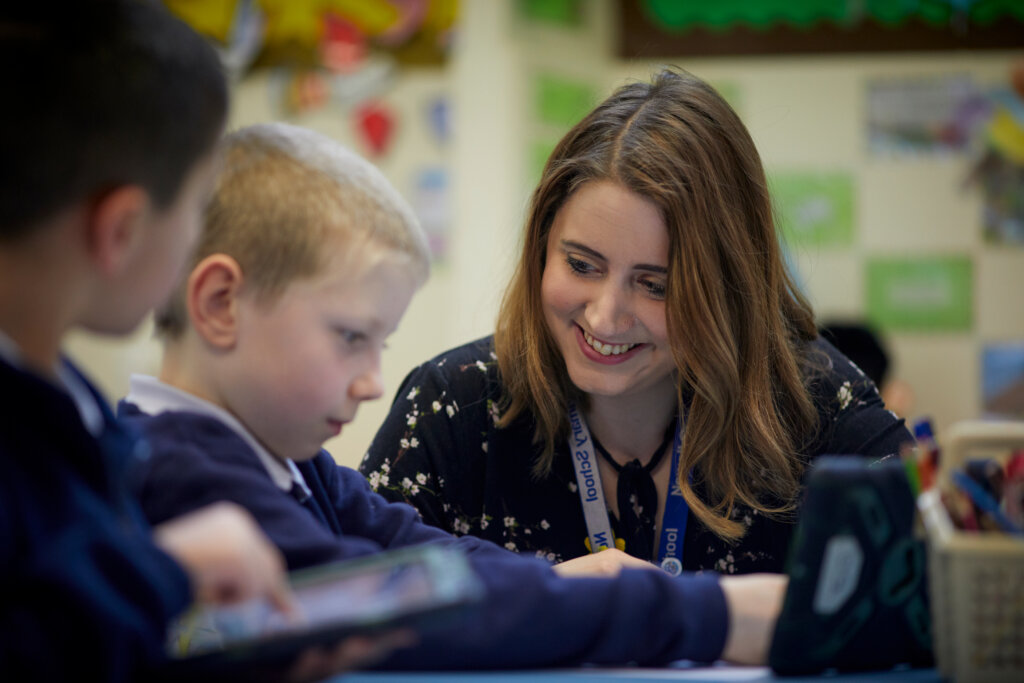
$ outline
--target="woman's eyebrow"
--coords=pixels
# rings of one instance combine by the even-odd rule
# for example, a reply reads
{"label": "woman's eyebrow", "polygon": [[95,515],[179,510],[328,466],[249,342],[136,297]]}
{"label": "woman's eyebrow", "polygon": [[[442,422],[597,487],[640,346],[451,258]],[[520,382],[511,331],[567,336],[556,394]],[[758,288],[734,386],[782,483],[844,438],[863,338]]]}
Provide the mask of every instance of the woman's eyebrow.
{"label": "woman's eyebrow", "polygon": [[[587,246],[577,242],[569,240],[562,240],[561,244],[563,248],[569,248],[584,252],[595,258],[599,259],[603,261],[607,261],[603,254]],[[643,270],[663,274],[667,274],[667,268],[663,266],[640,263],[633,266],[633,270]]]}
{"label": "woman's eyebrow", "polygon": [[569,240],[562,240],[561,244],[563,248],[569,248],[587,253],[588,255],[604,261],[608,260],[601,253],[587,246],[577,242]]}

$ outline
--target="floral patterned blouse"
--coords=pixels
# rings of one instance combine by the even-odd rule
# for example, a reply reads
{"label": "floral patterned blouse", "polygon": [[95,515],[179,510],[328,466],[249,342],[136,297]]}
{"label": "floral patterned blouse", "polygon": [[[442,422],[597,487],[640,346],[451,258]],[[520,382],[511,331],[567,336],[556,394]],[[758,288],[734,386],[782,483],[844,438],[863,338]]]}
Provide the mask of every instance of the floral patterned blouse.
{"label": "floral patterned blouse", "polygon": [[[557,444],[551,475],[537,480],[530,470],[540,449],[532,443],[534,420],[525,414],[504,430],[497,427],[498,403],[503,393],[490,336],[449,351],[419,366],[406,377],[384,422],[359,468],[376,492],[393,501],[404,501],[416,507],[426,522],[457,535],[475,535],[516,551],[559,562],[586,554],[587,532],[572,463],[566,443]],[[849,360],[821,338],[811,345],[825,355],[828,368],[811,386],[819,414],[820,434],[803,455],[809,460],[821,454],[860,454],[880,459],[898,452],[901,443],[913,439],[901,420],[885,408],[872,382]],[[684,537],[683,566],[688,571],[712,570],[721,573],[782,572],[795,520],[770,519],[745,506],[736,506],[732,516],[748,527],[745,536],[735,545],[721,540],[691,515]],[[613,531],[618,535],[617,520],[610,514]]]}

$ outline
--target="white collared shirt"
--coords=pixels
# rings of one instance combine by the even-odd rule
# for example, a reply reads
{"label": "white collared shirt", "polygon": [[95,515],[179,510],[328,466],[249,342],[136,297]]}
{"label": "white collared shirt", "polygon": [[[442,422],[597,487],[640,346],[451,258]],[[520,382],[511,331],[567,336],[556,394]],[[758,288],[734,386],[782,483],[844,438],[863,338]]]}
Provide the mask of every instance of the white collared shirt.
{"label": "white collared shirt", "polygon": [[170,411],[186,411],[211,417],[221,422],[238,434],[255,453],[276,485],[287,493],[295,485],[301,490],[303,499],[308,498],[311,494],[301,473],[291,459],[282,460],[277,458],[267,451],[239,420],[222,408],[203,399],[167,384],[154,377],[134,373],[130,379],[130,391],[125,400],[137,406],[142,412],[154,416]]}

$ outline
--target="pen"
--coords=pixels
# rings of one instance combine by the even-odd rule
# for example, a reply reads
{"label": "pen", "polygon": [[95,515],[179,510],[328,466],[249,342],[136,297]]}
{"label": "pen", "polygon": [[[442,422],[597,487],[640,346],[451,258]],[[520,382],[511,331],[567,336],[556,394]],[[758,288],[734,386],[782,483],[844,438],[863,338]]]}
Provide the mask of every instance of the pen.
{"label": "pen", "polygon": [[912,492],[915,497],[921,494],[922,490],[921,480],[918,469],[918,455],[917,448],[908,443],[902,445],[900,451],[900,458],[902,463]]}
{"label": "pen", "polygon": [[962,471],[954,470],[951,474],[954,484],[964,492],[979,509],[988,515],[1006,532],[1018,535],[1024,535],[1024,530],[1009,519],[1003,514],[995,500],[985,491],[983,487]]}
{"label": "pen", "polygon": [[918,459],[918,468],[922,487],[927,490],[933,485],[935,476],[939,463],[939,448],[935,440],[931,422],[926,418],[922,418],[915,422],[913,429],[914,436],[920,447],[920,455]]}
{"label": "pen", "polygon": [[1006,514],[1016,524],[1024,526],[1024,450],[1019,450],[1011,456],[1005,467],[1005,480],[1003,501]]}

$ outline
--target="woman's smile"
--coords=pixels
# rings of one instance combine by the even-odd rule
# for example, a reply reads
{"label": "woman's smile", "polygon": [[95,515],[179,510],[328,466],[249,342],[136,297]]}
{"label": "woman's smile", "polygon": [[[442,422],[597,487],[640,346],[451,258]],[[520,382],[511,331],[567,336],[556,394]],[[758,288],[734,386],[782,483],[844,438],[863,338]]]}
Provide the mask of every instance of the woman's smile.
{"label": "woman's smile", "polygon": [[576,328],[577,336],[581,350],[586,357],[596,362],[606,364],[616,364],[624,362],[633,358],[645,348],[647,344],[616,344],[602,341],[594,337],[577,325]]}

